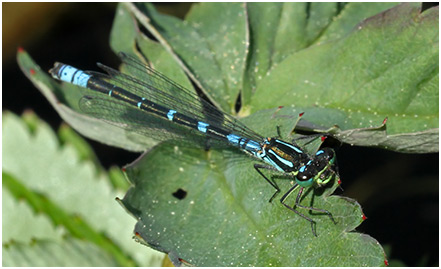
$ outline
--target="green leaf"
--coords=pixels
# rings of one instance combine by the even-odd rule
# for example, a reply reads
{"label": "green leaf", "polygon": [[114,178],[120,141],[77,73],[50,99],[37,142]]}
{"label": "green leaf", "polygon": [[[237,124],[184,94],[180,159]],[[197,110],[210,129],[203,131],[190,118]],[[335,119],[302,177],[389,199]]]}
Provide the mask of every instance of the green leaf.
{"label": "green leaf", "polygon": [[152,33],[165,47],[171,53],[180,60],[187,73],[208,97],[214,103],[226,111],[232,113],[242,85],[245,66],[246,53],[248,48],[248,34],[246,26],[246,16],[243,3],[201,3],[193,5],[185,21],[169,16],[159,14],[150,4],[141,5],[127,4],[142,25]]}
{"label": "green leaf", "polygon": [[[280,126],[283,134],[291,134],[301,111],[306,113],[299,123],[299,129],[329,133],[350,144],[384,147],[401,152],[438,152],[438,9],[433,8],[421,13],[418,4],[402,4],[373,17],[367,18],[396,4],[352,3],[344,5],[331,3],[241,4],[204,3],[195,6],[185,21],[157,13],[151,5],[125,4],[120,6],[112,33],[111,43],[114,50],[125,50],[141,59],[148,58],[152,64],[176,74],[178,82],[192,88],[182,69],[215,105],[228,112],[234,112],[237,98],[241,97],[241,115],[255,112],[244,120],[249,127],[264,135],[275,136],[275,124]],[[313,237],[308,221],[284,208],[277,200],[267,203],[274,190],[263,180],[259,179],[250,162],[236,152],[202,151],[162,145],[154,148],[126,171],[133,185],[121,203],[139,220],[135,229],[138,240],[169,254],[175,264],[187,263],[208,266],[230,265],[291,266],[379,266],[384,264],[384,254],[378,242],[368,236],[351,232],[362,220],[362,211],[357,203],[346,198],[330,195],[338,185],[336,180],[321,190],[309,191],[301,203],[331,211],[338,224],[333,224],[327,216],[301,212],[317,221],[318,238]],[[18,59],[23,71],[48,98],[63,118],[85,135],[109,144],[133,150],[142,150],[156,144],[148,138],[127,132],[77,113],[79,99],[87,90],[65,85],[60,87],[41,72],[25,53],[19,53]],[[139,27],[145,27],[161,44],[163,48],[142,34]],[[281,188],[286,191],[293,183],[277,178]],[[289,197],[289,203],[294,204],[295,193]],[[124,35],[128,43],[115,39]],[[283,109],[270,109],[283,104]]]}
{"label": "green leaf", "polygon": [[337,8],[339,9],[338,16],[333,18],[332,22],[324,28],[319,38],[315,40],[315,43],[322,43],[331,40],[339,39],[350,33],[360,22],[368,18],[386,10],[395,6],[400,3],[388,2],[385,3],[377,2],[376,3],[372,2],[368,3],[364,2],[353,2],[351,3],[341,4]]}
{"label": "green leaf", "polygon": [[[100,163],[92,148],[83,137],[82,137],[67,125],[64,124],[59,127],[58,134],[59,138],[62,144],[69,144],[74,147],[82,161],[87,160],[92,161],[97,169],[96,173],[106,173]],[[121,170],[116,167],[111,167],[109,170],[109,178],[114,186],[114,187],[119,188],[126,191],[129,185]],[[38,126],[42,124],[41,120],[39,119],[37,115],[31,112],[25,112],[22,117],[31,131],[35,131]]]}
{"label": "green leaf", "polygon": [[17,61],[22,71],[49,101],[63,119],[65,121],[76,130],[83,135],[87,137],[105,144],[123,148],[127,150],[140,152],[157,143],[151,139],[140,135],[136,133],[129,133],[115,126],[94,118],[85,115],[79,112],[78,103],[81,97],[86,93],[91,91],[65,83],[61,85],[50,78],[46,71],[43,71],[31,58],[26,52],[20,51],[17,55]]}
{"label": "green leaf", "polygon": [[[318,222],[316,226],[318,237],[313,236],[309,222],[284,207],[278,200],[293,184],[291,180],[275,177],[282,191],[272,203],[267,202],[275,190],[253,170],[253,161],[236,151],[204,151],[165,144],[154,148],[140,159],[125,169],[132,185],[122,202],[129,212],[139,219],[135,228],[139,241],[168,254],[176,266],[183,262],[198,266],[378,266],[384,265],[384,254],[380,245],[371,237],[352,232],[363,220],[363,214],[358,203],[348,198],[330,195],[338,185],[337,178],[325,188],[315,190],[309,190],[300,204],[328,210],[332,213],[338,224],[334,224],[326,215],[314,214],[300,208],[300,211]],[[246,119],[246,124],[257,129],[257,125],[281,111],[270,110],[259,112]],[[265,128],[276,131],[276,126],[287,119],[280,117],[275,119]],[[288,204],[294,204],[296,196],[294,192],[288,200]],[[290,130],[285,126],[281,129],[282,135]]]}
{"label": "green leaf", "polygon": [[[135,228],[139,240],[154,248],[167,253],[176,266],[183,262],[198,266],[378,266],[384,265],[384,254],[380,245],[371,236],[350,232],[361,223],[363,214],[358,203],[348,198],[330,195],[338,185],[337,180],[325,188],[317,191],[309,190],[302,201],[303,205],[312,205],[317,208],[329,210],[338,224],[334,224],[326,215],[311,213],[306,210],[298,209],[316,222],[318,237],[313,236],[309,222],[287,209],[275,199],[272,203],[267,202],[275,190],[261,178],[253,168],[251,160],[247,161],[236,152],[226,151],[204,151],[168,145],[162,145],[153,149],[140,160],[125,169],[133,185],[122,201],[125,207],[139,220]],[[293,182],[278,178],[277,181],[282,191],[287,191]],[[295,193],[287,202],[292,205],[295,200]]]}
{"label": "green leaf", "polygon": [[160,44],[149,39],[144,35],[141,34],[137,36],[137,45],[142,55],[145,55],[150,61],[150,65],[163,74],[167,74],[168,77],[173,77],[175,82],[187,89],[194,89],[190,81],[186,75],[183,69],[174,60],[173,56],[166,51]]}
{"label": "green leaf", "polygon": [[[98,233],[78,216],[70,216],[60,208],[41,194],[33,192],[20,183],[19,180],[7,173],[3,173],[3,186],[9,190],[17,198],[23,199],[37,212],[47,215],[56,226],[63,225],[65,229],[71,233],[75,237],[86,239],[100,247],[112,255],[119,264],[128,266],[133,265],[133,261],[127,259],[118,247],[111,243],[108,238]],[[17,219],[13,219],[12,221],[20,221],[21,217]],[[11,239],[13,244],[16,239]],[[11,245],[8,242],[6,246]],[[27,226],[26,229],[30,229]]]}
{"label": "green leaf", "polygon": [[[397,3],[351,3],[347,4],[337,3],[249,3],[247,6],[247,12],[249,19],[250,30],[252,34],[250,38],[253,49],[251,50],[247,67],[247,78],[245,87],[241,94],[243,94],[242,103],[246,108],[249,105],[252,94],[261,80],[269,73],[268,71],[286,58],[292,54],[324,40],[339,38],[351,29],[363,19],[376,14],[396,4]],[[247,86],[251,87],[251,91],[249,91]]]}
{"label": "green leaf", "polygon": [[[24,201],[20,201],[14,198],[13,196],[7,188],[2,188],[2,241],[3,245],[13,242],[20,243],[28,243],[35,238],[52,240],[53,241],[61,241],[62,236],[65,231],[62,227],[54,228],[47,216],[34,214],[31,209]],[[29,223],[32,223],[32,229],[29,228]],[[2,180],[6,180],[4,174]]]}
{"label": "green leaf", "polygon": [[[122,51],[136,56],[142,59],[146,57],[149,62],[149,65],[162,73],[174,78],[174,81],[187,88],[188,89],[192,89],[193,87],[182,68],[174,59],[173,55],[171,54],[160,44],[150,39],[142,33],[139,28],[140,27],[135,19],[126,5],[119,4],[115,20],[112,27],[111,44],[119,44],[121,40],[120,36],[124,34],[133,33],[123,41],[127,43],[134,44],[129,47],[124,47],[124,45],[112,45],[112,48],[116,54]],[[139,50],[135,49],[135,45]]]}
{"label": "green leaf", "polygon": [[126,190],[129,188],[129,184],[124,174],[121,170],[121,168],[116,166],[111,166],[108,172],[109,179],[112,183],[115,188],[119,188],[121,190]]}
{"label": "green leaf", "polygon": [[134,220],[123,211],[114,198],[123,194],[114,190],[105,174],[96,172],[97,168],[89,161],[80,161],[78,152],[70,144],[60,146],[57,137],[49,127],[41,122],[35,126],[32,134],[22,120],[10,113],[5,113],[3,117],[3,134],[2,138],[3,152],[3,159],[2,166],[4,174],[3,181],[4,186],[16,196],[22,198],[38,212],[47,216],[56,225],[61,225],[74,236],[90,241],[112,254],[120,265],[135,265],[133,258],[139,265],[160,265],[161,256],[133,242],[131,230]]}
{"label": "green leaf", "polygon": [[[250,106],[252,111],[274,107],[274,104],[294,107],[305,112],[304,119],[322,127],[314,130],[324,131],[337,124],[340,129],[335,133],[340,140],[353,144],[376,146],[404,152],[438,152],[438,83],[439,79],[438,62],[438,9],[433,8],[420,13],[420,4],[411,3],[398,6],[366,20],[355,29],[343,38],[316,45],[296,53],[288,57],[270,72],[259,85]],[[367,143],[364,135],[357,134],[357,129],[380,127],[387,116],[387,131],[380,138]]]}
{"label": "green leaf", "polygon": [[137,27],[135,19],[133,16],[123,5],[119,4],[117,8],[110,35],[110,45],[113,51],[117,53],[122,51],[129,54],[133,54],[135,50],[135,41],[136,37],[139,33],[139,29]]}
{"label": "green leaf", "polygon": [[[88,144],[86,140],[68,126],[63,124],[59,129],[58,134],[60,139],[63,144],[69,144],[73,146],[79,154],[81,160],[89,160],[95,163],[96,168],[101,168],[97,157],[93,151],[92,147]],[[100,169],[96,172],[99,172],[103,169]]]}
{"label": "green leaf", "polygon": [[59,267],[65,266],[72,267],[96,266],[103,267],[101,266],[109,267],[118,266],[109,254],[91,243],[72,238],[67,238],[60,242],[55,242],[40,240],[35,241],[30,244],[17,243],[13,243],[3,248],[2,255],[2,265],[6,267],[12,266],[15,267],[46,267],[50,266]]}

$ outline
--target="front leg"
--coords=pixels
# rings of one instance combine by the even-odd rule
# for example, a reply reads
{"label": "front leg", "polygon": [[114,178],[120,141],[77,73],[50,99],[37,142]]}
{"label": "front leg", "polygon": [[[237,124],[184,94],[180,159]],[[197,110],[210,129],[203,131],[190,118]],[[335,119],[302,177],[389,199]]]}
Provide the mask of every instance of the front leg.
{"label": "front leg", "polygon": [[289,206],[286,202],[285,204],[286,199],[300,186],[296,184],[290,188],[282,197],[280,200],[281,204],[301,217],[305,219],[310,222],[311,226],[311,229],[314,236],[317,237],[317,235],[315,229],[315,221],[295,209],[296,206],[299,206],[299,202],[300,202],[304,187],[300,187],[300,189],[296,199],[296,203],[294,207]]}
{"label": "front leg", "polygon": [[306,209],[313,211],[320,212],[328,215],[328,216],[335,225],[336,223],[336,222],[333,217],[331,213],[328,210],[315,208],[310,206],[305,206],[300,204],[301,198],[303,191],[304,188],[302,188],[300,189],[295,202],[295,206],[298,207]]}

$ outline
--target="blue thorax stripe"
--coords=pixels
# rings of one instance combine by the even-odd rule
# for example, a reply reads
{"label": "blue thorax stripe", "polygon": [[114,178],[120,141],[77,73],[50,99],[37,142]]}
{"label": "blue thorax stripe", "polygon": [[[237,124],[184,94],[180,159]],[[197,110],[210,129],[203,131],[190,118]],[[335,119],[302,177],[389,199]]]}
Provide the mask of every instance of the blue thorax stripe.
{"label": "blue thorax stripe", "polygon": [[276,139],[275,141],[278,143],[282,144],[290,148],[299,153],[303,153],[303,151],[302,150],[298,148],[293,145],[286,143],[280,140]]}
{"label": "blue thorax stripe", "polygon": [[264,156],[262,159],[269,164],[274,167],[278,170],[284,172],[284,170],[278,165],[273,160],[267,156]]}
{"label": "blue thorax stripe", "polygon": [[269,150],[268,153],[272,154],[274,156],[281,162],[287,166],[292,168],[293,167],[293,163],[292,162],[285,159],[281,157],[272,150]]}

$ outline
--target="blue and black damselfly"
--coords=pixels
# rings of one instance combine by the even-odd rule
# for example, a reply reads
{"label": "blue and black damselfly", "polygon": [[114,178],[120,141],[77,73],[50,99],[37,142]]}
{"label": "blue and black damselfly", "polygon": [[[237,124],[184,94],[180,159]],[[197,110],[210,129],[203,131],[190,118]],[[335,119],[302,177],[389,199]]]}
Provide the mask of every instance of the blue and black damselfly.
{"label": "blue and black damselfly", "polygon": [[[92,90],[94,94],[86,95],[81,98],[79,102],[80,109],[86,114],[133,132],[148,136],[159,141],[172,140],[185,141],[207,147],[215,146],[234,147],[267,164],[255,164],[253,168],[276,190],[270,199],[270,203],[281,190],[274,179],[263,174],[261,169],[271,170],[279,173],[283,176],[295,179],[295,184],[281,197],[280,201],[284,206],[310,222],[312,229],[312,233],[316,236],[314,220],[295,209],[302,208],[327,214],[331,220],[335,223],[332,215],[329,211],[300,204],[304,188],[324,186],[335,176],[335,152],[330,148],[324,148],[317,151],[315,155],[311,156],[302,150],[295,142],[289,143],[273,137],[264,137],[256,133],[231,116],[222,112],[208,102],[125,53],[120,53],[120,57],[125,65],[128,75],[98,63],[99,67],[106,71],[109,75],[89,71],[85,72],[71,66],[60,63],[55,63],[54,67],[49,71],[54,78]],[[294,206],[287,205],[286,198],[299,188]]]}

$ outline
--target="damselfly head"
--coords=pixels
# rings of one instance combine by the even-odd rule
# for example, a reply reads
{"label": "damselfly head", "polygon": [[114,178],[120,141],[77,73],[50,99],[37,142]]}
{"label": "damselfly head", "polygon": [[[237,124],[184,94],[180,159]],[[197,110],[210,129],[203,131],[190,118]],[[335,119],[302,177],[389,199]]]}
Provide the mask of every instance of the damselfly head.
{"label": "damselfly head", "polygon": [[331,180],[335,173],[332,169],[333,165],[335,162],[335,153],[333,149],[329,148],[323,148],[316,153],[313,160],[309,161],[307,164],[300,168],[299,172],[296,176],[296,181],[300,186],[305,187],[310,187],[315,184],[319,187],[327,184]]}

